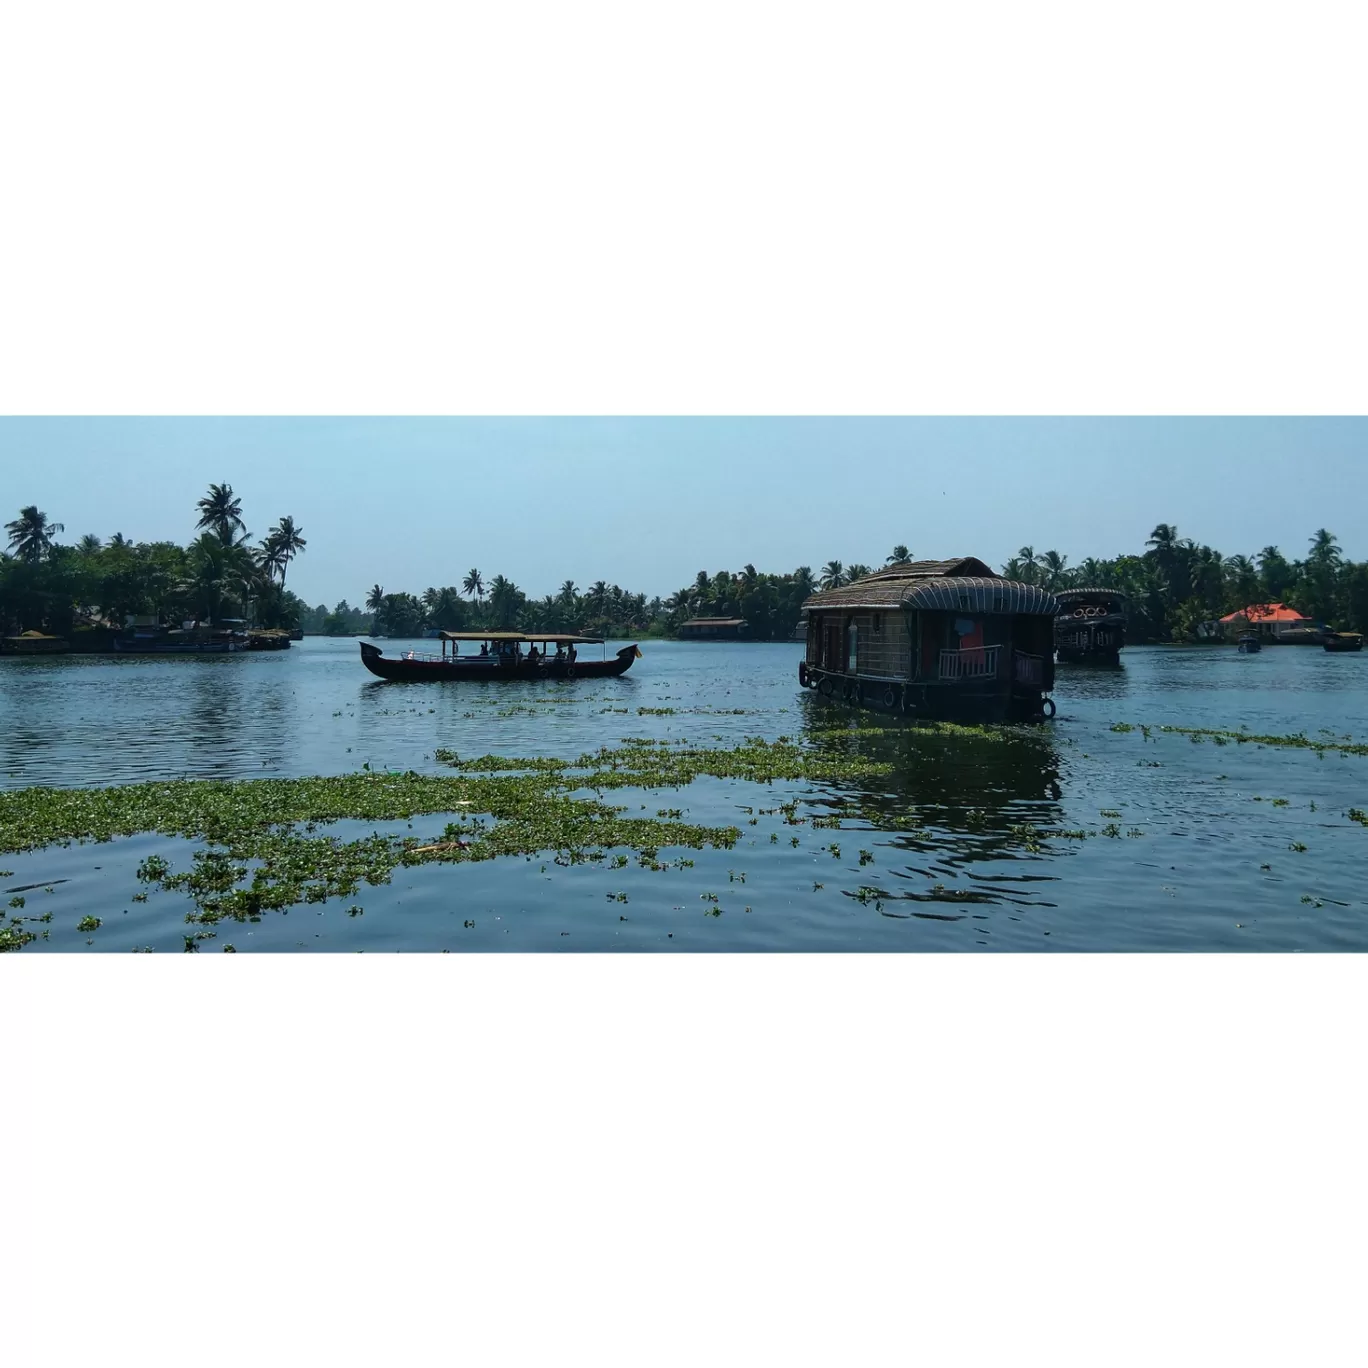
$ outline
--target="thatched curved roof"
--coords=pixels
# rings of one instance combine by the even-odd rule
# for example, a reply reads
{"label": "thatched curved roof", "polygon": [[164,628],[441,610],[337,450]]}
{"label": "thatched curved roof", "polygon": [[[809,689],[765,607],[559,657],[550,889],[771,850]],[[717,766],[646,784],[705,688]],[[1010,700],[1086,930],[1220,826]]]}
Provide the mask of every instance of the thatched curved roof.
{"label": "thatched curved roof", "polygon": [[955,576],[994,577],[991,568],[977,558],[962,557],[949,560],[903,562],[883,569],[849,584],[812,595],[804,604],[804,608],[849,608],[890,609],[900,605],[907,589],[912,585],[932,579]]}
{"label": "thatched curved roof", "polygon": [[997,577],[948,577],[926,582],[909,589],[903,599],[903,606],[920,611],[959,611],[983,614],[1054,616],[1058,613],[1058,599],[1043,588]]}
{"label": "thatched curved roof", "polygon": [[1101,599],[1110,599],[1124,603],[1128,602],[1128,595],[1116,590],[1097,588],[1077,588],[1055,591],[1055,596],[1062,605]]}
{"label": "thatched curved roof", "polygon": [[1045,590],[999,577],[983,562],[973,557],[941,561],[904,562],[887,568],[848,585],[813,595],[803,606],[809,610],[893,610],[905,607],[935,611],[959,611],[1053,616],[1058,610],[1058,600]]}

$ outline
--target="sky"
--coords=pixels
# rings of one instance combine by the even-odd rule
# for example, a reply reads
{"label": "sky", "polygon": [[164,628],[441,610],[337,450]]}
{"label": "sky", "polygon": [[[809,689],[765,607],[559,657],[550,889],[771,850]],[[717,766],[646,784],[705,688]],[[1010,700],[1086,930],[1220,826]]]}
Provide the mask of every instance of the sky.
{"label": "sky", "polygon": [[62,540],[120,531],[133,540],[190,540],[197,503],[211,481],[233,485],[254,541],[285,513],[301,525],[309,546],[289,571],[289,586],[310,603],[360,602],[375,582],[389,592],[458,583],[473,566],[487,579],[502,572],[533,597],[601,579],[632,591],[664,596],[706,571],[754,566],[775,573],[836,560],[879,565],[900,542],[918,557],[978,556],[998,568],[1023,545],[1058,550],[1070,561],[1138,552],[1159,521],[1228,555],[1276,544],[1294,558],[1322,525],[1336,533],[1347,556],[1368,559],[1361,509],[1368,505],[1368,418],[687,418],[0,418],[0,522],[32,502],[66,527]]}

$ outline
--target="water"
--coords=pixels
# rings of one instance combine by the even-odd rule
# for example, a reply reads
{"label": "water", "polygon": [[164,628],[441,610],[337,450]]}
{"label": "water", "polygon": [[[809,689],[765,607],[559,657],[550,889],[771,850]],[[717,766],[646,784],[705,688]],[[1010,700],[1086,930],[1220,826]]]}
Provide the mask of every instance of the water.
{"label": "water", "polygon": [[[682,851],[695,865],[663,872],[593,863],[564,868],[539,858],[397,869],[390,885],[362,888],[355,898],[268,914],[257,924],[220,923],[202,949],[273,950],[880,950],[1355,950],[1368,947],[1368,831],[1345,814],[1368,805],[1368,757],[1202,741],[1158,730],[1165,725],[1368,740],[1368,657],[1286,647],[1242,657],[1232,649],[1129,648],[1118,671],[1060,666],[1053,724],[981,736],[944,736],[895,725],[888,735],[837,737],[848,753],[894,761],[892,777],[827,785],[700,780],[682,790],[609,793],[633,812],[680,808],[687,822],[741,827],[734,850]],[[362,670],[355,641],[309,639],[284,652],[201,659],[69,658],[0,660],[0,787],[109,785],[172,777],[241,778],[345,773],[362,768],[444,772],[432,753],[575,756],[634,736],[731,746],[749,736],[813,740],[832,726],[888,725],[798,689],[799,645],[646,643],[643,658],[623,679],[566,684],[417,686],[378,682]],[[137,864],[154,851],[186,867],[189,843],[152,835],[0,857],[6,897],[24,896],[23,916],[54,914],[24,951],[182,950],[188,898],[160,890],[138,904]],[[841,830],[789,824],[773,808],[796,798],[801,817],[840,814]],[[86,913],[104,921],[90,936],[74,929]],[[446,820],[413,819],[418,835]],[[347,822],[348,837],[374,828]]]}

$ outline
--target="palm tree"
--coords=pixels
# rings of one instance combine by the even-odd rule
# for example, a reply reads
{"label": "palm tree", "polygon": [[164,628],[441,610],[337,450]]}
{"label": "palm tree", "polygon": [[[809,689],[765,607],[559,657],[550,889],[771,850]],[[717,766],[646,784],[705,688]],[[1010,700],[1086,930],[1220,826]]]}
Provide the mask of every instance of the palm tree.
{"label": "palm tree", "polygon": [[54,534],[64,531],[64,524],[51,522],[34,504],[21,509],[19,517],[6,525],[10,547],[20,559],[30,564],[37,564],[52,550]]}
{"label": "palm tree", "polygon": [[1046,588],[1051,589],[1058,588],[1065,576],[1066,570],[1067,558],[1054,550],[1049,550],[1042,557],[1040,563],[1046,578]]}
{"label": "palm tree", "polygon": [[465,607],[455,587],[447,586],[437,591],[432,601],[428,606],[430,619],[434,626],[446,630],[458,630],[464,618]]}
{"label": "palm tree", "polygon": [[365,602],[366,610],[376,614],[384,610],[386,595],[382,587],[377,583],[372,588]]}
{"label": "palm tree", "polygon": [[462,582],[462,587],[466,595],[477,597],[482,607],[485,587],[483,577],[478,569],[471,568]]}
{"label": "palm tree", "polygon": [[267,539],[275,544],[275,561],[280,571],[281,588],[285,585],[286,574],[289,562],[306,549],[307,543],[302,534],[302,529],[295,524],[293,517],[288,515],[281,518]]}
{"label": "palm tree", "polygon": [[210,483],[208,495],[196,502],[201,513],[196,528],[214,531],[224,545],[232,544],[236,532],[241,532],[245,537],[246,531],[241,514],[241,500],[234,496],[231,485]]}
{"label": "palm tree", "polygon": [[127,548],[133,544],[120,532],[116,532],[110,539],[108,546],[111,548]]}
{"label": "palm tree", "polygon": [[845,575],[845,583],[850,584],[873,573],[869,566],[861,564],[854,564],[846,568]]}
{"label": "palm tree", "polygon": [[499,574],[492,579],[489,586],[491,608],[496,622],[500,627],[507,628],[512,626],[524,601],[524,596],[514,583]]}
{"label": "palm tree", "polygon": [[793,581],[800,603],[815,592],[816,582],[811,567],[805,566],[800,566],[793,572]]}
{"label": "palm tree", "polygon": [[1307,561],[1310,565],[1331,570],[1338,569],[1342,562],[1342,551],[1334,536],[1322,527],[1311,537],[1311,551]]}
{"label": "palm tree", "polygon": [[97,534],[90,533],[82,536],[78,544],[79,550],[87,554],[92,554],[101,550],[103,545],[101,538]]}
{"label": "palm tree", "polygon": [[843,564],[837,560],[831,560],[824,568],[819,582],[822,590],[830,590],[838,587],[845,582]]}
{"label": "palm tree", "polygon": [[237,543],[225,543],[212,533],[206,531],[188,550],[189,575],[182,588],[191,599],[197,620],[217,620],[226,601],[245,604],[250,596],[258,572],[252,558],[245,547]]}
{"label": "palm tree", "polygon": [[906,545],[900,544],[893,548],[891,553],[886,560],[886,565],[892,565],[904,563],[911,560],[911,553],[909,549]]}
{"label": "palm tree", "polygon": [[1024,583],[1034,584],[1038,582],[1039,576],[1039,560],[1032,546],[1024,546],[1019,550],[1015,559],[1017,563],[1017,577]]}

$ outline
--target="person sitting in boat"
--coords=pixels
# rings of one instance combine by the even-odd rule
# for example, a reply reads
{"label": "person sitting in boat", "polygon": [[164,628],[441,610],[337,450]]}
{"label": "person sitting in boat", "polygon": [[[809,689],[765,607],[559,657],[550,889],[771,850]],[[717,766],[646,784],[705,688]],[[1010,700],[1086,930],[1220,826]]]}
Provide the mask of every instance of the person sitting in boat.
{"label": "person sitting in boat", "polygon": [[489,647],[487,642],[482,642],[479,653],[481,657],[488,657],[489,653]]}
{"label": "person sitting in boat", "polygon": [[528,656],[528,662],[533,665],[537,664],[540,657],[538,650],[534,643],[529,647]]}
{"label": "person sitting in boat", "polygon": [[567,663],[572,666],[575,664],[577,657],[577,652],[575,646],[572,644],[569,648],[567,660]]}
{"label": "person sitting in boat", "polygon": [[556,663],[564,664],[566,657],[566,651],[564,642],[557,642],[555,657]]}

